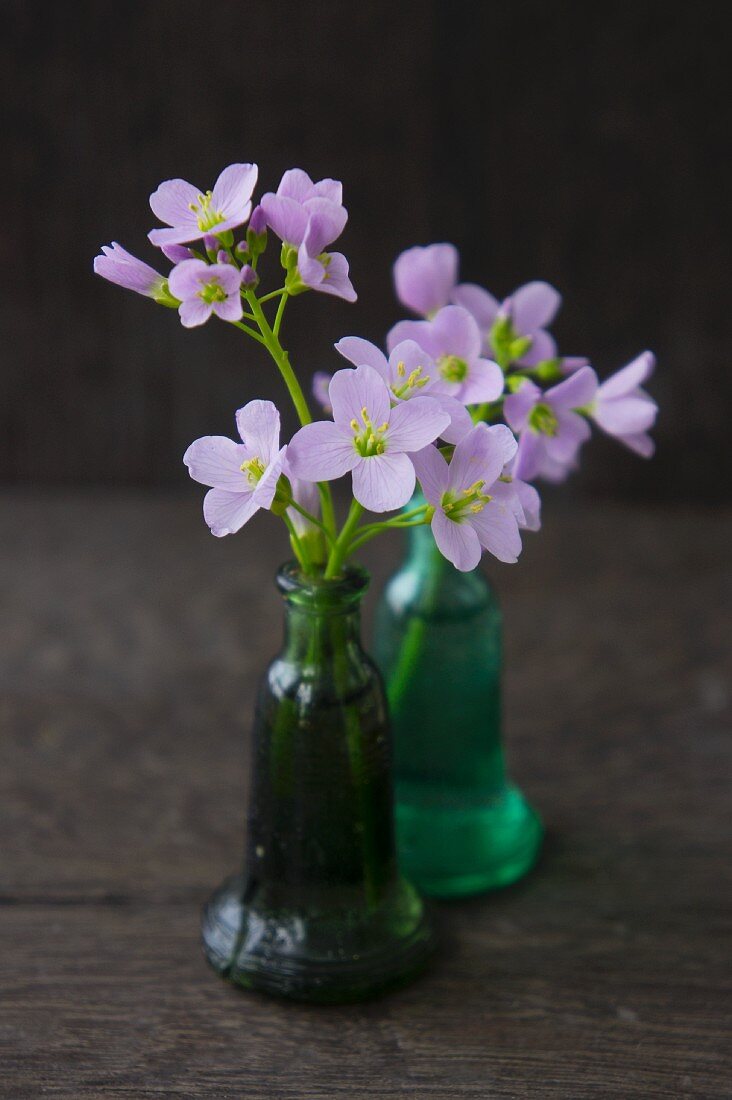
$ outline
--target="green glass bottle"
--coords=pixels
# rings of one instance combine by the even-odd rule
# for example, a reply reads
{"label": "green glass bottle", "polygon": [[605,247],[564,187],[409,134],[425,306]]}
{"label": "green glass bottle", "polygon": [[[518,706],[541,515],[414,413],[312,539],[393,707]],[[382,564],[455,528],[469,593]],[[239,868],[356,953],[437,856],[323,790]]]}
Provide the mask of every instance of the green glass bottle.
{"label": "green glass bottle", "polygon": [[543,830],[538,816],[506,775],[501,732],[502,616],[494,593],[480,570],[462,574],[440,555],[428,525],[410,529],[408,557],[386,585],[376,612],[375,655],[386,680],[395,744],[396,813],[399,856],[404,873],[426,894],[441,897],[465,896],[508,885],[526,873],[538,856]]}
{"label": "green glass bottle", "polygon": [[422,968],[433,948],[432,932],[419,895],[398,871],[394,836],[391,738],[381,675],[360,645],[360,601],[369,581],[366,572],[353,566],[341,580],[306,580],[293,564],[279,571],[277,582],[285,604],[285,644],[262,680],[255,717],[245,872],[223,883],[204,910],[203,939],[208,960],[219,973],[238,985],[289,998],[327,1003],[361,1000],[408,980]]}

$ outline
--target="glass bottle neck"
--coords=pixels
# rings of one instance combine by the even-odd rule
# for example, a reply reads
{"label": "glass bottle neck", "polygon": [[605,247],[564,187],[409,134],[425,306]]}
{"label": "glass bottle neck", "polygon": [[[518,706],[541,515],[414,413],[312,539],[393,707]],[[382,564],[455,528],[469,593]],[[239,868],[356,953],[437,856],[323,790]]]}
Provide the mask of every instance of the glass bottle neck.
{"label": "glass bottle neck", "polygon": [[285,637],[282,655],[291,660],[311,664],[331,663],[336,658],[361,647],[360,603],[368,584],[368,576],[364,571],[355,567],[349,568],[344,578],[337,580],[308,579],[301,576],[294,565],[282,569],[278,576],[278,586],[284,598],[285,610]]}

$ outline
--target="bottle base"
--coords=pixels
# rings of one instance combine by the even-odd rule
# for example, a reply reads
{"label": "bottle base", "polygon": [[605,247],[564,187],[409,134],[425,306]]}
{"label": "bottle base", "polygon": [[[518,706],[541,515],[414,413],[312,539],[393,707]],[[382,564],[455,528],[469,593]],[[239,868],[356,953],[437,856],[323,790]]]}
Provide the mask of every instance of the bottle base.
{"label": "bottle base", "polygon": [[536,862],[544,835],[541,820],[517,787],[510,785],[488,803],[468,805],[459,796],[451,799],[442,791],[431,797],[420,784],[406,784],[398,786],[396,809],[397,837],[401,869],[423,894],[439,898],[465,897],[508,886],[524,876]]}
{"label": "bottle base", "polygon": [[326,1004],[363,1001],[408,983],[424,969],[435,948],[433,931],[420,898],[407,882],[400,883],[396,899],[391,899],[388,912],[377,910],[372,924],[359,913],[352,922],[322,914],[306,916],[291,910],[284,912],[269,911],[246,898],[244,876],[234,876],[223,883],[204,907],[202,927],[204,953],[210,965],[222,977],[243,988],[286,999]]}

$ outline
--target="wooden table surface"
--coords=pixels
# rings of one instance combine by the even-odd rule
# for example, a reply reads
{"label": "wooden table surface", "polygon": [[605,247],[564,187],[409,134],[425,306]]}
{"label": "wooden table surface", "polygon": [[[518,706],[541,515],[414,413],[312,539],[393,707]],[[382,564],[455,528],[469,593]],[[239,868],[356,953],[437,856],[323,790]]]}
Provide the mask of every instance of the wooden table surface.
{"label": "wooden table surface", "polygon": [[[81,494],[0,497],[0,719],[2,727],[0,782],[0,1096],[9,1100],[200,1098],[446,1098],[731,1097],[729,1052],[730,760],[729,512],[552,504],[543,533],[530,537],[521,566],[493,568],[506,616],[506,725],[511,771],[545,815],[549,835],[541,865],[524,883],[503,893],[437,908],[443,946],[430,972],[411,987],[380,1001],[354,1007],[318,1008],[273,1002],[232,989],[209,972],[198,949],[199,910],[210,889],[240,861],[244,815],[245,753],[256,676],[277,645],[281,615],[270,577],[284,550],[270,516],[236,539],[213,540],[202,525],[195,491],[182,497]],[[368,560],[381,579],[397,549],[385,543]]]}

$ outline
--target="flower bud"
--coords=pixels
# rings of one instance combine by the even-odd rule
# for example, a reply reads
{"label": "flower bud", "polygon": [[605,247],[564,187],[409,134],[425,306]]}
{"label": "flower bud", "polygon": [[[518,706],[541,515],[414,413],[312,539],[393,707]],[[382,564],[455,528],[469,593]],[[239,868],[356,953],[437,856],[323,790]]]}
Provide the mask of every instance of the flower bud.
{"label": "flower bud", "polygon": [[160,246],[163,253],[170,262],[176,264],[185,260],[193,257],[193,253],[191,249],[184,245],[178,244],[165,244]]}
{"label": "flower bud", "polygon": [[216,262],[222,264],[230,264],[233,262],[231,257],[228,252],[224,249],[219,249],[216,256]]}
{"label": "flower bud", "polygon": [[259,284],[259,278],[253,267],[249,264],[245,264],[241,270],[241,278],[242,286],[246,289],[253,289]]}
{"label": "flower bud", "polygon": [[204,246],[207,252],[216,252],[219,246],[219,241],[215,235],[206,233],[203,238]]}

